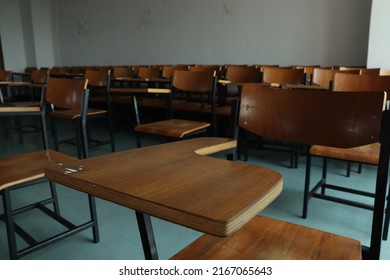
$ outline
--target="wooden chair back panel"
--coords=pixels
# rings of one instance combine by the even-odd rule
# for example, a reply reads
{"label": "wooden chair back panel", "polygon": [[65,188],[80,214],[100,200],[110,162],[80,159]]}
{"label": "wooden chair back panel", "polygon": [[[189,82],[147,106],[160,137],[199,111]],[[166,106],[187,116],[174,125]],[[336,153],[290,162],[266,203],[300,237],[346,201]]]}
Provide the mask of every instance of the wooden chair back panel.
{"label": "wooden chair back panel", "polygon": [[26,73],[30,73],[31,74],[33,70],[38,70],[38,68],[36,67],[26,67],[24,72]]}
{"label": "wooden chair back panel", "polygon": [[12,77],[12,73],[11,71],[1,70],[0,71],[0,81],[11,81]]}
{"label": "wooden chair back panel", "polygon": [[146,79],[159,78],[160,76],[161,71],[160,67],[146,67],[142,66],[138,68],[138,70],[137,74],[139,78]]}
{"label": "wooden chair back panel", "polygon": [[215,71],[195,71],[179,70],[175,70],[173,76],[172,84],[173,88],[184,91],[197,92],[213,92],[215,85]]}
{"label": "wooden chair back panel", "polygon": [[31,74],[31,77],[32,83],[39,84],[46,84],[48,76],[48,72],[49,71],[40,69],[41,70],[33,70]]}
{"label": "wooden chair back panel", "polygon": [[163,66],[161,75],[162,75],[163,78],[167,78],[170,79],[172,77],[175,70],[187,70],[190,68],[186,65],[167,65]]}
{"label": "wooden chair back panel", "polygon": [[57,74],[66,74],[71,72],[71,71],[70,67],[62,66],[64,67],[54,67],[50,69],[50,73]]}
{"label": "wooden chair back panel", "polygon": [[135,74],[133,69],[129,67],[114,67],[113,70],[113,76],[116,78],[121,77],[125,77],[130,78],[135,77]]}
{"label": "wooden chair back panel", "polygon": [[74,74],[84,74],[86,69],[84,68],[86,67],[80,66],[72,66],[71,69],[71,73]]}
{"label": "wooden chair back panel", "polygon": [[63,109],[76,110],[80,110],[83,102],[84,92],[88,84],[88,80],[84,79],[69,79],[53,78],[49,78],[47,84],[45,96],[45,100],[56,107]]}
{"label": "wooden chair back panel", "polygon": [[261,82],[262,76],[260,69],[255,66],[242,66],[228,65],[226,69],[226,75],[225,79],[230,81],[233,83],[250,83]]}
{"label": "wooden chair back panel", "polygon": [[90,86],[99,87],[103,87],[108,85],[110,70],[95,70],[87,69],[85,73],[85,77],[88,81],[88,85]]}
{"label": "wooden chair back panel", "polygon": [[265,67],[263,70],[263,81],[267,83],[288,84],[301,84],[305,82],[305,78],[304,69],[285,68],[277,67]]}
{"label": "wooden chair back panel", "polygon": [[380,68],[361,68],[359,74],[362,75],[379,75],[380,73]]}
{"label": "wooden chair back panel", "polygon": [[195,66],[190,66],[189,69],[191,71],[214,71],[217,78],[218,77],[222,77],[222,75],[223,71],[222,66],[218,65],[193,65]]}
{"label": "wooden chair back panel", "polygon": [[333,83],[335,76],[336,73],[338,73],[359,74],[361,70],[357,69],[345,70],[341,70],[326,68],[316,68],[313,70],[312,83],[321,86],[330,88],[331,87],[331,83]]}
{"label": "wooden chair back panel", "polygon": [[385,91],[390,94],[390,76],[368,75],[356,75],[352,74],[336,73],[334,83],[334,91]]}
{"label": "wooden chair back panel", "polygon": [[261,72],[263,72],[265,68],[269,67],[273,67],[275,68],[280,67],[279,65],[275,64],[274,65],[268,64],[266,65],[263,64],[259,65],[255,65],[256,68],[257,66],[258,70],[259,68]]}
{"label": "wooden chair back panel", "polygon": [[268,88],[256,85],[244,85],[242,93],[239,117],[239,127],[269,139],[295,142],[303,144],[315,144],[343,148],[356,147],[380,141],[381,117],[386,95],[384,92],[370,92],[366,93],[360,92],[323,92],[307,90],[295,90]]}

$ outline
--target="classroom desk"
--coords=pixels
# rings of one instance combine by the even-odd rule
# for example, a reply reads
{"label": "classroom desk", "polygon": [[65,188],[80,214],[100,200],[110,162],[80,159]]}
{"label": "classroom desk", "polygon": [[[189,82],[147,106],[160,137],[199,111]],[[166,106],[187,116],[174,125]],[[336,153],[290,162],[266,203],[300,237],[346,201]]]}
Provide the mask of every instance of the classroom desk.
{"label": "classroom desk", "polygon": [[206,233],[223,237],[233,234],[272,202],[282,191],[282,175],[268,168],[204,156],[236,147],[236,141],[231,139],[202,137],[105,155],[87,159],[70,161],[50,166],[45,169],[45,176],[55,182],[135,210],[146,259],[157,259],[158,257],[149,215],[197,230]]}

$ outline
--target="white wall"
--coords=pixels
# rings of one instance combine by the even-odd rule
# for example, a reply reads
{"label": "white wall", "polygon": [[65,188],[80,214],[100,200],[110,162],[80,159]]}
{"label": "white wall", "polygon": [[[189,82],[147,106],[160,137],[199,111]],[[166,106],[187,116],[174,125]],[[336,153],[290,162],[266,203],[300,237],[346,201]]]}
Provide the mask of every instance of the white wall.
{"label": "white wall", "polygon": [[22,27],[21,12],[19,8],[19,1],[11,0],[0,0],[0,35],[2,39],[2,49],[3,51],[5,68],[7,69],[19,71],[24,69],[26,65],[26,58],[24,40],[24,35]]}
{"label": "white wall", "polygon": [[35,55],[37,63],[36,66],[39,67],[50,67],[55,66],[54,47],[54,43],[52,27],[51,13],[50,0],[31,0],[31,12],[33,20],[32,28],[33,28],[34,39],[33,43],[34,45]]}
{"label": "white wall", "polygon": [[[31,2],[31,6],[35,46],[40,48],[36,52],[36,63],[40,66],[53,64],[62,65],[119,65],[126,64],[207,63],[242,63],[251,64],[255,63],[288,65],[295,64],[346,65],[359,65],[366,64],[371,0],[65,0],[23,0]],[[2,41],[6,41],[5,60],[14,59],[17,48],[11,51],[9,46],[21,45],[9,35],[20,32],[20,13],[14,17],[0,20]],[[0,0],[2,14],[4,2],[16,15],[14,0]],[[8,25],[14,31],[3,34],[4,25]],[[50,17],[36,9],[37,7],[50,11]]]}
{"label": "white wall", "polygon": [[372,68],[377,67],[386,69],[390,69],[390,31],[389,33],[390,25],[390,0],[373,0],[372,7],[371,20],[369,40],[368,59],[367,65]]}

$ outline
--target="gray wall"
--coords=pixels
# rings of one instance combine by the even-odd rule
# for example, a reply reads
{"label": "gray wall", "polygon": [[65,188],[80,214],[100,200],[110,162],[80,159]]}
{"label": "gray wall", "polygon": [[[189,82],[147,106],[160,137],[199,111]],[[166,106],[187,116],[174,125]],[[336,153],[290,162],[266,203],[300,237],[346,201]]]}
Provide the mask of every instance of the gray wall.
{"label": "gray wall", "polygon": [[[69,65],[110,65],[186,63],[211,64],[239,63],[252,64],[278,64],[282,65],[301,64],[340,65],[359,65],[366,64],[367,58],[371,0],[164,0],[18,0],[30,2],[30,7],[33,29],[36,62],[38,66]],[[14,0],[0,0],[0,30],[3,42],[6,67],[10,69],[18,68],[34,60],[25,58],[27,51],[23,47],[24,34],[16,38],[11,33],[22,33],[20,15],[28,5],[17,7]],[[3,14],[15,14],[3,19]],[[8,32],[9,27],[15,31]]]}

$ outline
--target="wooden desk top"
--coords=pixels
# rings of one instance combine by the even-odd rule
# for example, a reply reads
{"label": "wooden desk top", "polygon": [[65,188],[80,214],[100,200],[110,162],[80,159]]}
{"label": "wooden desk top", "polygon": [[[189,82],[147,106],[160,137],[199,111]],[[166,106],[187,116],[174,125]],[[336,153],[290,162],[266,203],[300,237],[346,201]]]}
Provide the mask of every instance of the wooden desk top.
{"label": "wooden desk top", "polygon": [[[273,201],[282,191],[282,175],[275,171],[263,167],[204,156],[204,155],[236,147],[236,141],[231,139],[202,137],[132,150],[81,160],[77,160],[50,166],[44,171],[47,178],[64,185],[141,212],[207,233],[219,236],[228,236],[239,229]],[[74,170],[73,174],[68,170]]]}
{"label": "wooden desk top", "polygon": [[139,93],[143,93],[162,94],[170,94],[171,92],[171,90],[166,88],[111,88],[110,91],[111,94],[120,95],[126,95]]}

